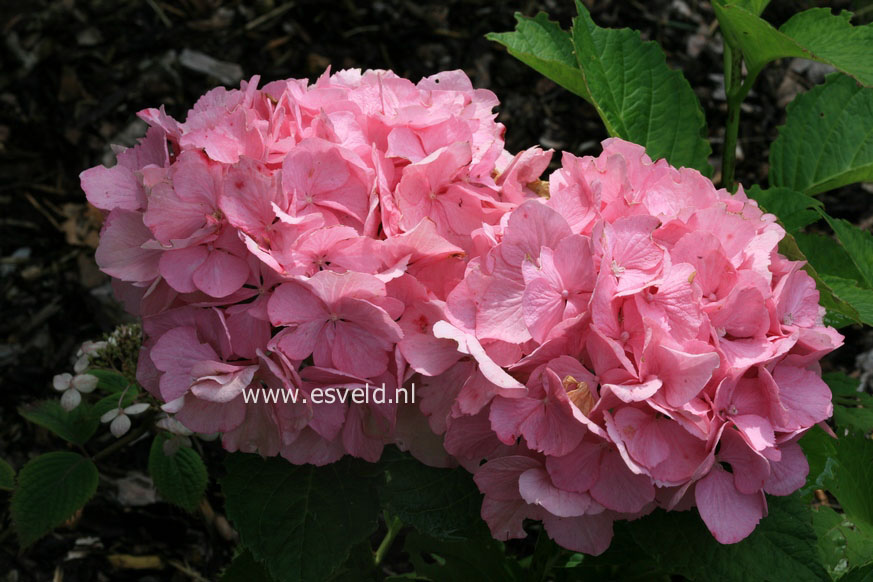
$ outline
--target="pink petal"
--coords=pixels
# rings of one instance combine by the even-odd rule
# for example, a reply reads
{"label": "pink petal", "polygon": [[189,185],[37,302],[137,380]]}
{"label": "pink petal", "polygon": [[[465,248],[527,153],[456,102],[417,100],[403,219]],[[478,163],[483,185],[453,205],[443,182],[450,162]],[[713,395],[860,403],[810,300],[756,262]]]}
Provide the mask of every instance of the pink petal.
{"label": "pink petal", "polygon": [[193,280],[198,289],[211,296],[219,298],[228,296],[241,288],[250,277],[250,269],[245,260],[241,258],[220,250],[214,250],[208,254],[202,265],[197,268],[193,275]]}
{"label": "pink petal", "polygon": [[754,529],[766,511],[766,503],[762,493],[746,494],[736,490],[733,476],[716,463],[708,475],[696,483],[695,498],[699,513],[710,532],[721,544],[733,544],[745,539]]}
{"label": "pink petal", "polygon": [[518,483],[520,495],[528,504],[540,506],[550,513],[559,517],[573,517],[584,515],[591,504],[591,497],[584,493],[578,493],[562,490],[553,485],[547,472],[540,468],[531,468],[520,475]]}

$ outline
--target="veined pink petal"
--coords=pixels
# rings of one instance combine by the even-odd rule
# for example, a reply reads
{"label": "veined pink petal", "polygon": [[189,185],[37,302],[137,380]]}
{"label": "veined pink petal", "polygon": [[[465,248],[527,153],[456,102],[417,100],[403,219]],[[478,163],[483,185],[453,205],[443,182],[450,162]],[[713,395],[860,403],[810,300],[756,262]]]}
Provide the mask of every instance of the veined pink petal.
{"label": "veined pink petal", "polygon": [[766,502],[762,493],[745,494],[737,491],[732,475],[723,469],[719,464],[715,464],[710,472],[695,485],[695,500],[701,517],[709,530],[720,543],[731,544],[738,542],[747,537],[766,513]]}

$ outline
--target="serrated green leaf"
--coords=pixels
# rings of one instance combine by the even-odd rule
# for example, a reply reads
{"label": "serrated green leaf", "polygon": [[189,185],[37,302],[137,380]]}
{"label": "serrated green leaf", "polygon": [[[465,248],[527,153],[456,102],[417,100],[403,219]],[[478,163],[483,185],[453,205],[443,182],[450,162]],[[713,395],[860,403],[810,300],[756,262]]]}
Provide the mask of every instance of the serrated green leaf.
{"label": "serrated green leaf", "polygon": [[683,575],[695,581],[742,582],[773,579],[775,573],[783,580],[817,582],[828,579],[827,572],[817,559],[817,540],[812,525],[812,519],[808,505],[796,495],[788,497],[768,497],[769,515],[762,520],[751,535],[739,543],[728,545],[719,544],[709,533],[696,511],[676,512],[658,511],[629,525],[637,543],[654,557],[666,572]]}
{"label": "serrated green leaf", "polygon": [[873,287],[873,234],[867,231],[862,230],[847,221],[831,217],[829,215],[823,214],[850,258],[862,276],[868,287]]}
{"label": "serrated green leaf", "polygon": [[832,577],[836,578],[843,575],[850,570],[868,563],[873,557],[873,539],[858,529],[842,515],[829,507],[819,506],[812,511],[814,529],[818,538],[818,548],[823,563]]}
{"label": "serrated green leaf", "polygon": [[823,279],[827,285],[839,299],[849,304],[858,314],[859,321],[868,325],[873,325],[873,290],[858,287],[855,281],[840,278],[831,276],[824,276]]}
{"label": "serrated green leaf", "polygon": [[739,6],[751,12],[756,15],[760,15],[770,2],[770,0],[727,0],[724,4],[734,5]]}
{"label": "serrated green leaf", "polygon": [[0,459],[0,489],[5,490],[12,490],[15,485],[15,471],[9,463],[2,459]]}
{"label": "serrated green leaf", "polygon": [[518,564],[504,554],[503,545],[489,536],[484,536],[472,542],[468,540],[460,541],[440,540],[412,531],[405,539],[404,550],[409,556],[417,574],[433,581],[454,580],[473,580],[485,582],[501,582],[527,579]]}
{"label": "serrated green leaf", "polygon": [[822,208],[823,204],[818,200],[789,188],[775,187],[764,190],[755,185],[746,191],[747,195],[755,200],[768,212],[777,216],[787,232],[794,232],[820,219],[820,215],[815,209]]}
{"label": "serrated green leaf", "polygon": [[97,389],[107,392],[114,393],[121,392],[131,384],[124,375],[117,371],[109,369],[89,369],[87,373],[98,378],[98,382]]}
{"label": "serrated green leaf", "polygon": [[279,581],[322,581],[345,561],[351,548],[367,537],[376,529],[379,507],[373,483],[365,475],[366,463],[347,457],[321,468],[310,465],[295,466],[281,458],[263,459],[255,455],[237,453],[228,456],[226,462],[227,474],[221,481],[226,500],[226,511],[240,535],[243,544],[251,550],[255,558],[265,563],[272,576]]}
{"label": "serrated green leaf", "polygon": [[872,564],[852,570],[840,578],[840,582],[873,582],[873,564]]}
{"label": "serrated green leaf", "polygon": [[[824,324],[839,328],[854,323],[860,322],[860,317],[856,309],[839,297],[835,295],[833,291],[819,274],[813,265],[808,262],[802,267],[814,280],[820,295],[820,303],[826,310]],[[801,261],[806,261],[805,255],[801,252],[793,235],[789,233],[779,242],[779,252],[790,260]]]}
{"label": "serrated green leaf", "polygon": [[873,85],[873,51],[869,50],[873,42],[873,26],[851,26],[851,13],[845,11],[837,15],[832,14],[830,8],[814,8],[796,14],[781,26],[778,30],[754,13],[737,4],[722,5],[713,2],[713,7],[724,35],[730,45],[741,49],[750,75],[753,79],[768,62],[781,58],[792,57],[808,59],[832,65],[838,70],[851,76],[863,84],[869,86]]}
{"label": "serrated green leaf", "polygon": [[379,464],[384,470],[384,480],[379,486],[379,495],[382,505],[393,515],[400,518],[405,524],[412,525],[422,533],[439,538],[453,537],[479,520],[482,497],[469,472],[461,468],[449,469],[434,468],[425,465],[408,454],[399,452],[395,447],[385,449]]}
{"label": "serrated green leaf", "polygon": [[99,418],[93,415],[89,406],[83,402],[77,407],[71,411],[65,411],[57,400],[45,400],[37,403],[19,408],[19,414],[29,421],[45,428],[67,441],[81,446],[90,439],[96,431],[99,425]]}
{"label": "serrated green leaf", "polygon": [[809,472],[806,485],[797,493],[803,497],[810,497],[814,490],[825,488],[825,484],[834,477],[837,468],[836,453],[836,440],[819,427],[815,426],[802,436],[799,442],[807,459],[809,466]]}
{"label": "serrated green leaf", "polygon": [[847,279],[860,280],[861,276],[842,246],[833,237],[812,233],[794,233],[793,235],[799,249],[820,275],[831,275]]}
{"label": "serrated green leaf", "polygon": [[363,542],[358,544],[351,549],[348,559],[334,573],[328,580],[328,582],[382,582],[383,578],[380,571],[376,567],[374,561],[374,553],[368,539]]}
{"label": "serrated green leaf", "polygon": [[785,125],[779,127],[779,135],[770,147],[770,183],[775,186],[787,187],[810,194],[815,194],[856,182],[873,181],[873,88],[860,87],[853,79],[841,74],[832,74],[824,83],[797,97],[788,107]]}
{"label": "serrated green leaf", "polygon": [[577,0],[578,17],[574,21],[571,33],[577,61],[589,94],[588,98],[604,122],[610,135],[643,145],[651,159],[666,158],[672,165],[698,169],[706,175],[711,175],[712,169],[707,161],[711,150],[705,137],[706,129],[703,112],[695,94],[681,72],[673,70],[667,66],[663,52],[656,43],[642,40],[638,32],[630,29],[607,29],[596,26],[584,5]]}
{"label": "serrated green leaf", "polygon": [[239,554],[235,556],[231,562],[225,569],[221,575],[219,582],[274,582],[274,580],[269,574],[265,566],[254,558],[249,550],[243,549]]}
{"label": "serrated green leaf", "polygon": [[150,475],[157,490],[164,499],[190,512],[195,510],[204,496],[208,482],[208,475],[207,470],[199,454],[190,447],[180,447],[171,455],[165,454],[163,445],[169,439],[163,434],[157,434],[154,439],[150,451],[148,466]]}
{"label": "serrated green leaf", "polygon": [[560,28],[559,24],[549,20],[547,14],[539,13],[533,18],[525,17],[517,12],[515,16],[517,22],[515,31],[500,33],[489,33],[485,37],[506,47],[511,55],[561,86],[583,98],[589,99],[588,93],[575,59],[572,41],[568,33]]}
{"label": "serrated green leaf", "polygon": [[826,483],[827,487],[837,498],[847,518],[860,528],[864,529],[869,535],[873,535],[873,461],[873,441],[861,434],[840,437],[836,444],[836,458],[838,465],[834,478]]}
{"label": "serrated green leaf", "polygon": [[857,378],[853,378],[841,372],[830,372],[822,375],[822,378],[831,390],[834,397],[845,397],[853,398],[857,396],[860,382]]}
{"label": "serrated green leaf", "polygon": [[90,499],[96,491],[99,478],[97,468],[91,460],[72,452],[51,452],[32,459],[20,470],[18,483],[12,498],[10,507],[14,526],[23,547],[28,546],[56,527],[64,523]]}

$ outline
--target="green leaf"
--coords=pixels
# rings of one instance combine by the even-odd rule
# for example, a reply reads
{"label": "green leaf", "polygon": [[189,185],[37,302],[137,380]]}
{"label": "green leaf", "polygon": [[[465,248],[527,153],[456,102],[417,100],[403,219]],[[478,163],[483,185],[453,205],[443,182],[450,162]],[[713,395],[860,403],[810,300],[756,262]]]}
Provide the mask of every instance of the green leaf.
{"label": "green leaf", "polygon": [[823,563],[833,578],[841,576],[851,569],[867,564],[873,557],[873,538],[858,529],[842,515],[829,507],[819,506],[812,511],[813,523],[818,539],[818,548]]}
{"label": "green leaf", "polygon": [[836,440],[819,427],[812,427],[799,441],[809,464],[809,472],[806,485],[798,493],[801,497],[809,498],[815,489],[824,489],[828,481],[834,478],[837,469],[836,450]]}
{"label": "green leaf", "polygon": [[349,557],[329,578],[329,582],[381,582],[383,579],[374,562],[374,553],[368,539],[363,542],[358,544],[351,549]]}
{"label": "green leaf", "polygon": [[842,373],[829,373],[822,376],[830,388],[833,394],[834,414],[834,420],[838,429],[848,429],[853,432],[868,433],[873,430],[873,395],[859,389],[859,380],[848,376]]}
{"label": "green leaf", "polygon": [[873,564],[871,564],[861,568],[855,569],[847,573],[847,574],[840,578],[840,582],[873,582]]}
{"label": "green leaf", "polygon": [[274,580],[269,574],[265,566],[254,558],[248,549],[243,549],[239,554],[234,557],[232,561],[222,573],[219,582],[274,582]]}
{"label": "green leaf", "polygon": [[96,432],[99,425],[99,418],[93,415],[89,406],[83,402],[71,411],[65,411],[57,400],[44,400],[31,405],[19,408],[19,414],[29,421],[45,428],[67,441],[82,446]]}
{"label": "green leaf", "polygon": [[0,459],[0,489],[5,490],[12,490],[15,485],[15,471],[9,463],[2,459]]}
{"label": "green leaf", "polygon": [[228,456],[226,462],[227,474],[221,482],[226,499],[226,510],[240,535],[243,544],[250,549],[256,559],[264,562],[273,577],[280,581],[322,581],[346,560],[352,547],[369,536],[376,529],[379,507],[373,484],[365,475],[366,463],[347,457],[321,468],[310,465],[295,466],[281,458],[263,459],[255,455],[237,453]]}
{"label": "green leaf", "polygon": [[109,369],[89,369],[87,373],[98,378],[98,382],[97,389],[112,393],[121,392],[131,384],[129,380],[124,375],[117,371]]}
{"label": "green leaf", "polygon": [[13,495],[10,508],[14,526],[23,547],[28,546],[57,526],[62,524],[76,513],[96,492],[99,478],[97,469],[92,461],[76,453],[70,452],[51,452],[32,459],[20,470],[18,484]]}
{"label": "green leaf", "polygon": [[775,187],[764,190],[755,185],[745,192],[749,197],[754,199],[768,212],[777,216],[787,232],[794,232],[820,219],[820,215],[815,209],[824,207],[822,203],[816,199],[788,188]]}
{"label": "green leaf", "polygon": [[666,158],[672,165],[694,168],[709,176],[713,170],[707,161],[711,150],[706,137],[706,128],[703,112],[695,94],[681,72],[673,70],[667,66],[663,52],[656,43],[642,40],[638,32],[630,29],[609,29],[598,27],[583,4],[576,0],[578,16],[575,20],[571,33],[579,67],[589,94],[588,100],[593,104],[610,134],[644,146],[651,159]]}
{"label": "green leaf", "polygon": [[799,248],[808,261],[820,275],[831,275],[847,279],[860,280],[861,276],[843,247],[833,237],[810,233],[794,233],[794,237]]}
{"label": "green leaf", "polygon": [[770,2],[770,0],[728,0],[724,4],[735,5],[741,7],[756,15],[760,15]]}
{"label": "green leaf", "polygon": [[838,465],[834,478],[826,483],[828,489],[836,496],[847,518],[857,526],[866,530],[868,534],[873,535],[873,461],[873,440],[860,434],[839,437],[836,444],[836,458]]}
{"label": "green leaf", "polygon": [[850,258],[861,274],[868,287],[873,287],[873,236],[870,232],[862,230],[845,220],[833,218],[828,215],[823,214]]}
{"label": "green leaf", "polygon": [[379,495],[382,505],[393,515],[425,534],[440,538],[452,537],[479,520],[482,497],[469,472],[461,468],[441,469],[427,466],[406,453],[401,453],[394,446],[386,449],[379,464],[384,470],[384,481],[379,487]]}
{"label": "green leaf", "polygon": [[828,579],[827,572],[817,559],[817,541],[809,508],[798,496],[788,497],[768,497],[769,515],[762,520],[752,534],[741,542],[730,545],[719,544],[707,530],[696,511],[676,512],[658,511],[629,525],[638,544],[653,556],[665,571],[685,576],[695,581],[744,582],[751,580],[771,580],[776,572],[781,580],[818,582]]}
{"label": "green leaf", "polygon": [[741,49],[750,77],[754,78],[767,63],[780,58],[793,57],[808,59],[828,64],[868,86],[873,85],[873,51],[869,50],[873,42],[873,25],[853,27],[850,23],[851,13],[843,11],[838,15],[832,14],[830,8],[815,8],[796,14],[781,26],[778,30],[754,13],[737,4],[722,5],[716,2],[713,7],[724,35],[730,45]]}
{"label": "green leaf", "polygon": [[558,23],[549,20],[547,14],[539,13],[535,18],[528,18],[516,12],[515,17],[517,22],[515,31],[500,33],[489,33],[485,37],[506,47],[511,55],[559,85],[585,99],[590,99],[583,78],[577,66],[572,41],[567,32],[561,29]]}
{"label": "green leaf", "polygon": [[412,531],[405,539],[404,550],[409,556],[417,575],[421,575],[432,581],[455,580],[474,580],[484,582],[502,582],[516,580],[527,580],[517,562],[506,556],[501,543],[487,535],[472,542],[467,540],[461,541],[440,540]]}
{"label": "green leaf", "polygon": [[858,319],[862,322],[868,325],[873,325],[873,290],[858,287],[855,281],[831,276],[824,276],[823,279],[827,285],[839,299],[849,304],[858,314]]}
{"label": "green leaf", "polygon": [[149,472],[157,490],[165,500],[191,512],[197,508],[204,496],[208,482],[208,475],[207,470],[199,454],[190,447],[180,447],[171,455],[164,454],[163,445],[169,438],[164,434],[157,434],[154,439],[150,451],[148,466]]}
{"label": "green leaf", "polygon": [[833,73],[824,83],[797,97],[788,107],[785,125],[779,127],[779,135],[770,147],[770,183],[775,186],[787,187],[810,194],[815,194],[853,183],[873,180],[873,88],[860,87],[851,77]]}

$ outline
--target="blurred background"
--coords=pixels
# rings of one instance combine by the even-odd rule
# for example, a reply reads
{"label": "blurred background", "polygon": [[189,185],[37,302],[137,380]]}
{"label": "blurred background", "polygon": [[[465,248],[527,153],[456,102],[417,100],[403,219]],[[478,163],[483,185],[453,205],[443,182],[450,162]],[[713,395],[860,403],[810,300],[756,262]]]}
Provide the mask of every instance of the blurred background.
{"label": "blurred background", "polygon": [[[476,86],[493,90],[501,101],[498,120],[506,125],[506,148],[514,152],[533,145],[595,156],[606,134],[592,107],[522,65],[483,35],[514,28],[514,12],[532,16],[542,9],[568,28],[575,11],[572,1],[449,0],[440,2],[404,0],[353,1],[99,0],[0,0],[0,377],[0,455],[18,469],[32,454],[58,446],[45,431],[22,421],[15,409],[28,402],[53,396],[51,376],[71,369],[71,358],[83,340],[98,339],[125,318],[93,259],[102,217],[87,206],[77,175],[86,168],[115,160],[109,144],[133,145],[147,127],[134,116],[140,109],[162,105],[179,120],[202,93],[217,85],[238,86],[240,80],[260,75],[262,84],[279,78],[315,78],[328,68],[387,68],[414,81],[442,70],[463,68]],[[115,462],[75,530],[59,530],[21,554],[8,526],[8,516],[0,509],[0,580],[213,580],[232,554],[233,537],[221,521],[220,510],[207,505],[194,517],[154,501],[154,491],[135,474],[145,466],[146,448]],[[664,47],[669,65],[682,70],[699,96],[709,124],[717,179],[725,111],[721,43],[710,4],[702,0],[585,0],[600,26],[632,27]],[[744,106],[737,177],[743,184],[766,183],[768,146],[784,117],[784,107],[796,94],[821,81],[827,69],[801,61],[786,61],[766,68]],[[854,10],[857,24],[873,19],[873,0],[831,1],[773,0],[763,16],[777,26],[797,11],[817,5]],[[829,213],[869,228],[873,222],[873,209],[863,185],[825,195]],[[855,330],[847,330],[848,342],[831,363],[852,372],[856,356],[869,350],[873,341]],[[155,557],[145,570],[124,555]]]}

